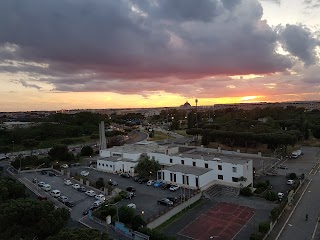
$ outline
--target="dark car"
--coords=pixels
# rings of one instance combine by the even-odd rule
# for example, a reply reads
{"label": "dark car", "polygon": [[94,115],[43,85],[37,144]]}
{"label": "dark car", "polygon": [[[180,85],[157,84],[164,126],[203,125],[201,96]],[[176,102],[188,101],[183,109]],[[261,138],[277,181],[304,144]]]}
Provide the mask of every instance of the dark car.
{"label": "dark car", "polygon": [[87,191],[86,187],[82,186],[76,190],[78,190],[78,191],[82,192],[86,192]]}
{"label": "dark car", "polygon": [[130,186],[131,187],[127,187],[126,190],[126,191],[131,192],[135,192],[136,190],[134,187]]}
{"label": "dark car", "polygon": [[161,200],[158,200],[158,204],[169,206],[173,206],[173,202],[166,198],[162,198]]}
{"label": "dark car", "polygon": [[168,197],[166,198],[174,203],[176,203],[180,200],[176,197]]}
{"label": "dark car", "polygon": [[277,168],[282,169],[288,169],[288,167],[284,165],[281,165]]}
{"label": "dark car", "polygon": [[49,174],[48,172],[49,176],[57,176],[57,174],[53,172],[49,172]]}
{"label": "dark car", "polygon": [[46,175],[47,173],[47,171],[43,170],[41,172],[42,175]]}
{"label": "dark car", "polygon": [[164,184],[164,186],[163,184],[161,188],[165,190],[165,189],[169,189],[171,186],[171,184]]}
{"label": "dark car", "polygon": [[134,181],[138,182],[141,178],[139,176],[135,176],[134,179]]}
{"label": "dark car", "polygon": [[135,195],[135,193],[133,192],[127,192],[125,196],[126,199],[132,199]]}
{"label": "dark car", "polygon": [[120,176],[124,178],[130,178],[130,175],[127,173],[122,173]]}
{"label": "dark car", "polygon": [[90,210],[88,207],[87,209],[83,210],[82,215],[88,215],[88,214]]}
{"label": "dark car", "polygon": [[41,201],[43,201],[47,200],[47,197],[45,196],[38,196],[37,199]]}
{"label": "dark car", "polygon": [[75,202],[72,200],[67,200],[66,202],[65,200],[65,205],[69,207],[74,207],[75,206]]}
{"label": "dark car", "polygon": [[113,180],[109,180],[108,183],[110,186],[116,186],[119,184],[117,182]]}
{"label": "dark car", "polygon": [[140,179],[137,181],[141,184],[146,183],[150,180],[146,178],[142,179]]}

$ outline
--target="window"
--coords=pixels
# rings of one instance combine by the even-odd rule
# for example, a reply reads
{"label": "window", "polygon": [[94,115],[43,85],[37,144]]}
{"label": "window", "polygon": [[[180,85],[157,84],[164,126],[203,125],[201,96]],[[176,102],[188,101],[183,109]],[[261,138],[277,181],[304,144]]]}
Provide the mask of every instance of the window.
{"label": "window", "polygon": [[218,165],[218,170],[222,170],[222,165]]}
{"label": "window", "polygon": [[196,166],[196,162],[193,162],[193,166]]}
{"label": "window", "polygon": [[104,164],[101,165],[104,167]]}
{"label": "window", "polygon": [[185,175],[182,175],[182,183],[185,184]]}
{"label": "window", "polygon": [[100,166],[101,164],[102,163],[97,164]]}
{"label": "window", "polygon": [[172,183],[173,179],[173,173],[170,173],[170,180]]}
{"label": "window", "polygon": [[199,187],[199,180],[197,176],[195,179],[196,183],[196,187]]}
{"label": "window", "polygon": [[232,181],[234,182],[238,182],[239,179],[235,177],[232,177]]}
{"label": "window", "polygon": [[108,164],[106,164],[106,167],[108,167]]}
{"label": "window", "polygon": [[232,171],[235,173],[237,173],[237,168],[236,167],[232,167]]}
{"label": "window", "polygon": [[152,160],[155,160],[155,158],[156,157],[152,156]]}
{"label": "window", "polygon": [[176,174],[174,174],[174,182],[176,182]]}
{"label": "window", "polygon": [[181,160],[181,164],[185,165],[184,164],[184,160]]}
{"label": "window", "polygon": [[223,175],[218,175],[218,179],[221,180],[223,180]]}
{"label": "window", "polygon": [[170,157],[170,163],[172,163],[172,159]]}
{"label": "window", "polygon": [[112,165],[110,165],[110,168],[112,168]]}
{"label": "window", "polygon": [[189,176],[186,176],[186,184],[189,185]]}
{"label": "window", "polygon": [[208,168],[208,163],[205,163],[205,168]]}

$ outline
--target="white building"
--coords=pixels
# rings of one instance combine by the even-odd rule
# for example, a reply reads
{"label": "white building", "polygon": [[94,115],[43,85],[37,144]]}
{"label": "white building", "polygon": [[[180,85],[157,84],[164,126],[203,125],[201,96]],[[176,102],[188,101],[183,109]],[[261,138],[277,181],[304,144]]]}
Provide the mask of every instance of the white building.
{"label": "white building", "polygon": [[[239,156],[242,154],[224,155],[205,148],[185,147],[181,147],[169,145],[159,145],[153,142],[143,142],[137,144],[121,146],[103,150],[100,150],[101,159],[97,160],[97,169],[101,171],[117,173],[127,172],[134,176],[134,167],[138,162],[142,153],[159,162],[162,168],[157,174],[157,178],[167,182],[190,188],[197,188],[204,189],[216,183],[234,186],[238,186],[241,184],[247,187],[253,183],[253,164],[250,157]],[[239,177],[244,177],[248,180],[244,182],[239,182]]]}

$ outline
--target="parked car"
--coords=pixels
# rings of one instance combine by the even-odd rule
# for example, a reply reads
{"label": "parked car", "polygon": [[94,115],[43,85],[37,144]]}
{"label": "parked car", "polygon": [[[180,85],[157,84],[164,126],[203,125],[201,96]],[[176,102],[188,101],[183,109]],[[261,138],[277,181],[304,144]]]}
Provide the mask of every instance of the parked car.
{"label": "parked car", "polygon": [[98,200],[96,201],[91,205],[95,207],[100,207],[103,202],[103,201]]}
{"label": "parked car", "polygon": [[135,196],[134,192],[127,192],[125,198],[127,199],[131,199]]}
{"label": "parked car", "polygon": [[124,178],[130,178],[131,176],[127,173],[122,173],[120,176]]}
{"label": "parked car", "polygon": [[105,201],[106,197],[102,194],[98,194],[100,195],[95,195],[95,199],[96,199],[100,201]]}
{"label": "parked car", "polygon": [[126,206],[129,208],[136,209],[136,205],[133,203],[131,203]]}
{"label": "parked car", "polygon": [[294,180],[287,180],[287,185],[293,185],[294,184]]}
{"label": "parked car", "polygon": [[126,191],[131,192],[135,192],[136,190],[134,187],[130,186],[126,188]]}
{"label": "parked car", "polygon": [[77,204],[72,200],[67,200],[66,202],[65,200],[65,205],[71,208],[72,207],[73,207]]}
{"label": "parked car", "polygon": [[141,184],[146,183],[150,180],[146,178],[142,179],[140,179],[137,181]]}
{"label": "parked car", "polygon": [[82,186],[76,190],[78,190],[78,191],[82,192],[86,192],[87,191],[86,187]]}
{"label": "parked car", "polygon": [[172,185],[169,189],[171,191],[177,191],[179,188],[180,187],[176,185]]}
{"label": "parked car", "polygon": [[45,191],[50,191],[51,189],[51,185],[47,184],[44,184],[41,188]]}
{"label": "parked car", "polygon": [[112,186],[116,186],[119,184],[115,181],[110,179],[108,182],[109,185]]}
{"label": "parked car", "polygon": [[86,177],[90,174],[89,173],[88,171],[81,171],[80,175]]}
{"label": "parked car", "polygon": [[40,181],[36,178],[33,178],[32,182],[34,183],[38,183]]}
{"label": "parked car", "polygon": [[155,182],[153,186],[156,187],[154,188],[161,187],[164,183],[164,182],[160,180],[159,180]]}
{"label": "parked car", "polygon": [[49,176],[57,176],[57,174],[53,172],[48,172]]}
{"label": "parked car", "polygon": [[79,189],[81,187],[80,184],[74,184],[73,183],[72,188],[77,189]]}
{"label": "parked car", "polygon": [[94,191],[93,190],[89,190],[85,192],[85,194],[92,197],[96,195]]}
{"label": "parked car", "polygon": [[38,186],[41,187],[46,184],[44,183],[46,182],[40,181],[42,182],[38,182]]}
{"label": "parked car", "polygon": [[163,184],[161,188],[165,190],[165,189],[169,189],[171,186],[171,184]]}
{"label": "parked car", "polygon": [[161,200],[158,200],[158,204],[169,206],[173,206],[173,202],[166,198],[162,198]]}
{"label": "parked car", "polygon": [[180,200],[176,197],[168,197],[166,198],[174,203],[176,203]]}
{"label": "parked car", "polygon": [[65,179],[64,182],[64,184],[68,186],[71,185],[72,185],[72,183],[69,179]]}
{"label": "parked car", "polygon": [[58,201],[61,201],[59,202],[65,203],[68,199],[68,197],[64,196],[60,196],[59,198],[58,196]]}
{"label": "parked car", "polygon": [[281,199],[284,197],[284,193],[280,192],[278,192],[278,198]]}
{"label": "parked car", "polygon": [[42,175],[46,175],[47,173],[47,171],[43,170],[41,172]]}
{"label": "parked car", "polygon": [[90,209],[88,208],[86,209],[84,209],[82,213],[82,215],[87,215],[89,213]]}
{"label": "parked car", "polygon": [[147,186],[150,186],[154,184],[155,182],[155,180],[150,180],[147,182]]}
{"label": "parked car", "polygon": [[61,168],[65,168],[65,169],[69,167],[68,164],[63,164],[62,163]]}
{"label": "parked car", "polygon": [[55,198],[60,197],[61,193],[59,190],[52,190],[50,193],[50,195],[54,197]]}
{"label": "parked car", "polygon": [[281,165],[277,168],[282,169],[288,169],[288,167],[284,165]]}
{"label": "parked car", "polygon": [[134,179],[134,181],[138,182],[141,178],[139,176],[135,176]]}

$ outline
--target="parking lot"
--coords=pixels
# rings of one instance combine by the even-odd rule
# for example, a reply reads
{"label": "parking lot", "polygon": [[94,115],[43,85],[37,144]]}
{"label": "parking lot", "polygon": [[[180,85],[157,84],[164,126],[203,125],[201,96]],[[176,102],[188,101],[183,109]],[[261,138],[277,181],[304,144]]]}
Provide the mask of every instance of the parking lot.
{"label": "parking lot", "polygon": [[[117,189],[118,188],[125,191],[127,187],[131,186],[136,189],[136,196],[131,199],[124,199],[118,203],[118,207],[125,206],[128,204],[133,203],[136,205],[136,213],[141,214],[144,219],[148,219],[158,214],[162,211],[168,207],[163,205],[159,205],[157,201],[162,198],[169,197],[177,197],[180,195],[188,196],[192,194],[192,190],[180,188],[178,191],[173,192],[168,189],[164,190],[160,187],[156,188],[152,186],[147,186],[147,183],[140,184],[132,179],[134,178],[123,178],[116,174],[100,172],[96,170],[88,168],[80,167],[75,167],[67,169],[74,173],[80,174],[83,170],[91,172],[88,177],[91,180],[96,180],[102,177],[106,184],[110,179],[118,183]],[[181,198],[180,201],[184,201]]]}
{"label": "parking lot", "polygon": [[[75,167],[67,169],[74,173],[80,174],[81,171],[88,171],[89,173],[88,179],[95,181],[102,177],[106,184],[111,179],[118,183],[117,192],[124,190],[128,187],[132,186],[136,189],[135,196],[131,199],[124,199],[117,203],[118,208],[122,206],[126,206],[133,202],[136,206],[135,212],[139,214],[146,220],[157,215],[162,211],[168,208],[167,206],[157,204],[159,199],[167,197],[189,196],[192,194],[192,190],[180,188],[178,191],[173,192],[168,189],[164,190],[160,187],[156,188],[152,186],[147,186],[147,183],[140,184],[132,179],[134,178],[124,178],[116,174],[100,172],[93,169],[89,169],[84,167]],[[84,192],[80,192],[76,189],[72,188],[72,184],[68,186],[63,183],[66,176],[59,175],[55,176],[49,176],[49,174],[43,175],[40,171],[36,172],[23,173],[23,177],[27,180],[27,185],[33,185],[41,195],[45,196],[52,201],[58,206],[63,206],[57,199],[50,196],[50,191],[46,192],[31,181],[35,178],[46,183],[51,185],[51,190],[57,189],[61,191],[61,196],[65,196],[74,201],[76,205],[70,209],[72,219],[77,220],[83,217],[82,212],[93,204],[97,200],[93,197],[87,196]],[[69,178],[72,183],[79,183],[71,178]],[[180,202],[184,200],[183,197],[178,200]],[[98,194],[99,192],[95,189],[93,189]],[[89,190],[92,188],[86,188]]]}
{"label": "parking lot", "polygon": [[[61,196],[66,196],[71,200],[75,201],[76,205],[70,209],[72,219],[79,220],[82,216],[83,210],[91,206],[96,200],[94,197],[87,196],[85,193],[77,191],[76,189],[72,188],[72,184],[68,186],[63,183],[65,176],[58,175],[56,176],[42,175],[41,172],[32,172],[28,173],[23,173],[23,175],[27,181],[28,185],[33,185],[42,196],[46,196],[47,198],[55,203],[55,205],[60,206],[62,205],[57,199],[50,196],[50,191],[46,192],[40,188],[37,184],[32,182],[33,179],[36,178],[39,180],[51,185],[51,191],[56,189],[61,191]],[[72,183],[76,183],[76,182],[71,179]]]}

